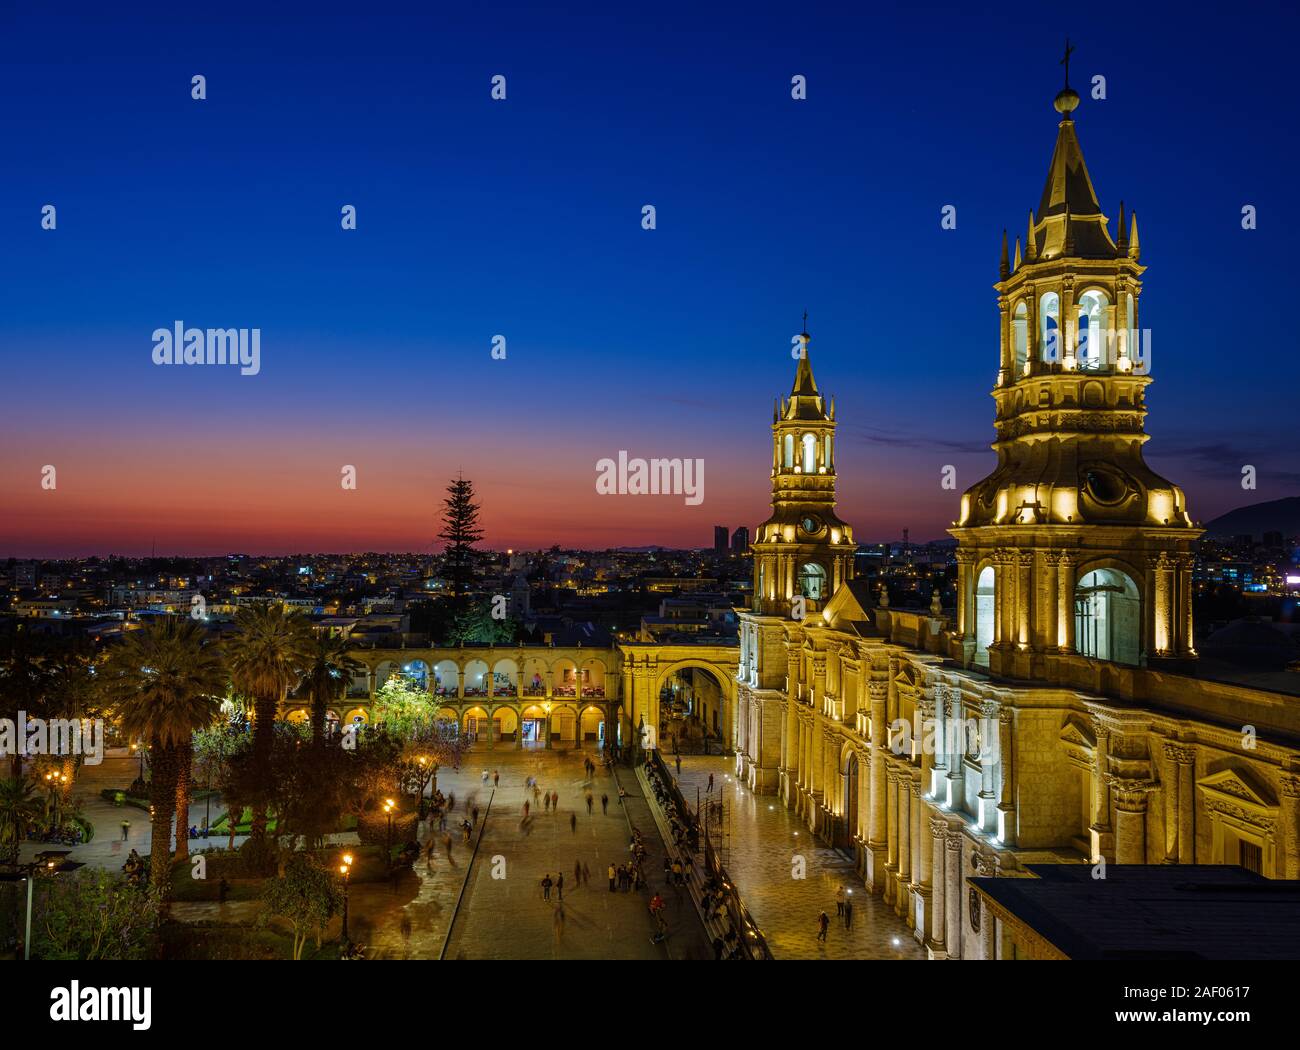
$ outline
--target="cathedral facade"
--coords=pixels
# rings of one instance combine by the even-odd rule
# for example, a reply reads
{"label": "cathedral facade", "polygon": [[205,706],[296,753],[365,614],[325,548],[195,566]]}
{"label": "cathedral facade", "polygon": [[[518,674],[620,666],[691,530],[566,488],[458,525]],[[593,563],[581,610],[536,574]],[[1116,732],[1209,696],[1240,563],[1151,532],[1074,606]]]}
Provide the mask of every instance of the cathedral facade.
{"label": "cathedral facade", "polygon": [[852,853],[868,888],[892,904],[933,958],[1013,958],[1028,953],[1036,935],[983,911],[970,876],[1026,877],[1032,863],[1089,863],[1099,879],[1109,864],[1237,864],[1272,878],[1300,879],[1300,703],[1287,695],[1196,678],[1192,625],[1192,566],[1198,536],[1180,488],[1152,472],[1142,455],[1150,354],[1139,325],[1142,267],[1136,215],[1121,209],[1114,232],[1101,209],[1074,128],[1078,96],[1068,86],[1055,98],[1059,130],[1042,197],[1012,255],[1004,236],[997,292],[1000,354],[994,391],[997,467],[962,496],[957,523],[958,598],[954,612],[898,610],[854,576],[852,528],[835,516],[834,410],[817,388],[804,334],[793,391],[773,412],[772,515],[755,534],[753,606],[741,613],[734,730],[737,775],[756,792],[778,796],[818,837]]}

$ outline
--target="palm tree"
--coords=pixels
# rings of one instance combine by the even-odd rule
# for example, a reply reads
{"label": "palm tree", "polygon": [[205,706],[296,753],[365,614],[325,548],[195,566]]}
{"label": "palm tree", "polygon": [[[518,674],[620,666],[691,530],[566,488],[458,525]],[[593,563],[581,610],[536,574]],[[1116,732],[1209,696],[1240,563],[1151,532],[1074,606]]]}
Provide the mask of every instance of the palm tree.
{"label": "palm tree", "polygon": [[[27,632],[21,632],[5,639],[3,655],[0,659],[0,716],[16,721],[19,711],[35,712],[39,710],[48,686],[48,673],[38,653],[33,653],[34,642]],[[18,780],[22,778],[23,756],[16,748],[10,758],[12,779]]]}
{"label": "palm tree", "polygon": [[[128,634],[120,647],[113,651],[99,671],[105,694],[116,711],[121,729],[126,735],[147,741],[151,750],[152,777],[150,787],[152,818],[151,879],[165,901],[170,896],[171,832],[182,762],[187,761],[194,732],[213,723],[226,682],[220,655],[214,645],[206,644],[204,630],[192,620],[165,619]],[[187,813],[180,820],[187,824]]]}
{"label": "palm tree", "polygon": [[347,655],[347,644],[342,639],[318,634],[313,640],[304,682],[310,701],[310,721],[313,744],[318,747],[323,744],[328,705],[342,696],[352,675],[362,669],[362,665]]}
{"label": "palm tree", "polygon": [[20,845],[28,830],[35,826],[40,816],[41,804],[33,795],[33,786],[30,780],[21,777],[0,780],[0,846],[4,846],[6,862],[12,864],[17,862]]}
{"label": "palm tree", "polygon": [[[254,700],[253,759],[259,776],[269,780],[274,738],[274,723],[284,699],[312,662],[312,637],[308,620],[280,604],[265,604],[239,608],[235,618],[237,631],[227,642],[227,662],[235,689]],[[267,800],[269,788],[264,787],[254,807],[251,835],[258,840],[264,838],[267,825]]]}

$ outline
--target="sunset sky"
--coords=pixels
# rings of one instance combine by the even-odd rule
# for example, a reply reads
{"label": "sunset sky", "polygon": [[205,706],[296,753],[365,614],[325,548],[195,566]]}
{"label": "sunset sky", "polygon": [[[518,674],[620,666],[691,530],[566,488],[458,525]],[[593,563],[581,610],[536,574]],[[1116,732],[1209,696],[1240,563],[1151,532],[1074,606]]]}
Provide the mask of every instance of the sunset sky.
{"label": "sunset sky", "polygon": [[[1193,516],[1204,521],[1238,505],[1300,493],[1293,432],[1300,363],[1278,309],[1295,297],[1293,92],[1285,91],[1297,18],[1282,8],[1223,9],[1216,24],[1137,6],[1092,23],[1030,3],[936,18],[933,11],[849,12],[841,5],[682,6],[618,15],[605,6],[492,4],[453,10],[375,4],[363,25],[326,3],[271,15],[265,6],[224,5],[211,16],[176,7],[8,9],[1,15],[0,318],[0,557],[430,549],[443,487],[459,469],[477,485],[490,547],[710,545],[713,524],[754,526],[767,515],[772,399],[791,389],[790,341],[807,309],[816,380],[837,401],[840,511],[862,540],[942,537],[961,494],[940,489],[941,467],[955,464],[961,491],[992,467],[992,387],[999,361],[995,282],[1001,229],[1022,235],[1052,155],[1063,38],[1072,36],[1077,130],[1103,209],[1136,208],[1146,272],[1141,315],[1154,343],[1147,461],[1187,491]],[[261,372],[153,365],[151,332],[180,320],[191,326],[261,328]],[[596,462],[624,449],[632,456],[703,458],[706,499],[596,495]],[[792,75],[808,76],[808,101],[790,99]],[[1258,491],[1240,490],[1242,465],[1258,468]],[[490,100],[490,77],[507,76],[507,101]],[[358,230],[339,229],[342,205],[358,208]],[[940,230],[943,205],[958,207],[958,229]],[[1242,205],[1258,208],[1258,230],[1241,230]],[[207,100],[190,99],[193,74],[207,76]],[[57,206],[57,230],[40,229],[43,205]],[[656,206],[658,229],[641,229],[642,205]],[[1093,75],[1106,76],[1107,99],[1088,97]],[[495,334],[507,337],[507,360],[489,357]],[[342,466],[357,467],[357,490],[340,487]],[[43,466],[57,467],[57,489],[41,489]]]}

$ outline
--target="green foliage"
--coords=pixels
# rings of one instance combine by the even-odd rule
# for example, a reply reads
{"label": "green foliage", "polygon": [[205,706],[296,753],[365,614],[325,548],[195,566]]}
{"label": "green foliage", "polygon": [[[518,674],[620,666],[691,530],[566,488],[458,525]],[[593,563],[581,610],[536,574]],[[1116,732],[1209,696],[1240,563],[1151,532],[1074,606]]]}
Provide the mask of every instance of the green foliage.
{"label": "green foliage", "polygon": [[478,520],[479,506],[474,499],[473,482],[459,476],[447,486],[444,502],[443,521],[438,537],[445,545],[443,554],[444,570],[450,589],[453,609],[458,612],[464,609],[467,597],[473,588],[477,566],[483,554],[475,547],[484,534]]}
{"label": "green foliage", "polygon": [[33,936],[33,955],[42,959],[116,961],[145,959],[151,956],[160,916],[160,894],[132,887],[119,875],[92,868],[83,868],[74,873],[40,880],[39,898],[34,905]]}
{"label": "green foliage", "polygon": [[28,833],[36,827],[43,810],[42,804],[34,794],[32,781],[22,777],[0,780],[0,855],[9,863],[16,863],[21,843]]}
{"label": "green foliage", "polygon": [[315,934],[318,943],[329,921],[342,907],[343,891],[340,879],[306,853],[294,853],[288,858],[282,874],[269,880],[262,893],[268,914],[288,920],[293,930],[293,959],[300,959],[308,936]]}

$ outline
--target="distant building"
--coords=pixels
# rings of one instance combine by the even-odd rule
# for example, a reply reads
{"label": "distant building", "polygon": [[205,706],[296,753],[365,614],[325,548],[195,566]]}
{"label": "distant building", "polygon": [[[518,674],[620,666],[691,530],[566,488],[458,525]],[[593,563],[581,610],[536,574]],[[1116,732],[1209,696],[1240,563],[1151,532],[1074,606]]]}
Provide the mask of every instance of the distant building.
{"label": "distant building", "polygon": [[731,538],[731,551],[735,554],[742,554],[747,553],[750,545],[750,536],[748,527],[742,525],[736,529]]}
{"label": "distant building", "polygon": [[34,561],[16,563],[14,570],[14,588],[36,588],[39,579],[38,564]]}
{"label": "distant building", "polygon": [[714,553],[720,556],[725,556],[728,552],[728,541],[729,531],[726,525],[716,525],[714,528],[714,543],[713,545]]}

